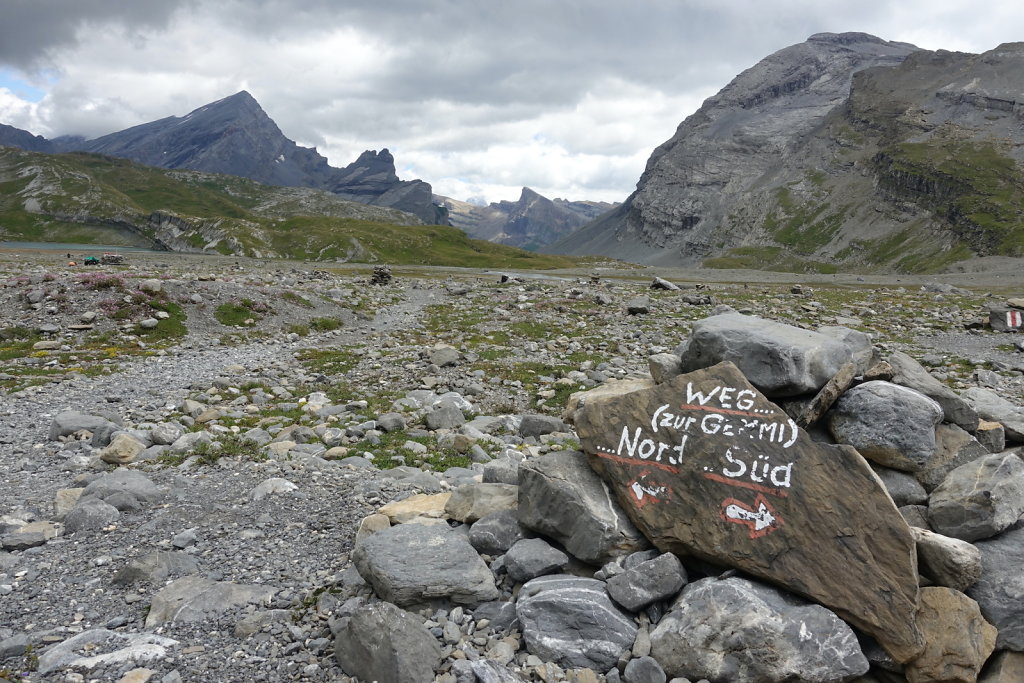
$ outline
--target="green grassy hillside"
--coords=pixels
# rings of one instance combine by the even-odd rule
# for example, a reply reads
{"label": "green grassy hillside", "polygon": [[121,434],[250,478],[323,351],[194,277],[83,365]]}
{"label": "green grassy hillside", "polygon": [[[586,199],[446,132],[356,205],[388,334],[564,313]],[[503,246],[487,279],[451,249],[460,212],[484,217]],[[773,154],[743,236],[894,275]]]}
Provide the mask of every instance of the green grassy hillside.
{"label": "green grassy hillside", "polygon": [[271,187],[237,177],[198,172],[145,167],[126,160],[89,154],[46,155],[0,146],[0,240],[116,244],[159,247],[181,251],[334,261],[500,268],[567,268],[575,262],[565,257],[544,255],[471,239],[455,227],[423,226],[417,217],[397,210],[342,200],[327,192],[300,188]]}

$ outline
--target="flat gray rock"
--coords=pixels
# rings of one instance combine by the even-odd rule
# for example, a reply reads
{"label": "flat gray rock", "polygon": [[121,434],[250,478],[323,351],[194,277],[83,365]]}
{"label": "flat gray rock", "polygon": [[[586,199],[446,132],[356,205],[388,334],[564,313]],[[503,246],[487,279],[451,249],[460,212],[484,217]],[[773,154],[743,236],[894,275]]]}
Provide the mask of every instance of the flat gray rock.
{"label": "flat gray rock", "polygon": [[197,572],[199,568],[199,563],[193,556],[183,552],[161,551],[154,551],[129,561],[124,567],[115,574],[112,580],[113,584],[131,584],[139,582],[161,583],[170,578],[176,578]]}
{"label": "flat gray rock", "polygon": [[445,401],[441,403],[425,416],[425,422],[427,427],[431,430],[446,429],[450,429],[461,426],[466,421],[462,411],[454,402]]}
{"label": "flat gray rock", "polygon": [[838,326],[820,326],[816,331],[821,334],[834,339],[845,345],[850,350],[857,375],[863,375],[873,365],[874,357],[874,350],[871,338],[868,334],[848,327]]}
{"label": "flat gray rock", "polygon": [[652,656],[662,665],[668,675],[733,683],[761,683],[765,681],[845,681],[866,673],[869,665],[851,628],[827,609],[765,585],[739,578],[709,578],[687,585],[672,609],[651,633]]}
{"label": "flat gray rock", "polygon": [[956,468],[930,496],[928,517],[932,529],[944,535],[969,541],[992,537],[1015,523],[1024,513],[1024,463],[1017,454],[1008,452],[986,456]]}
{"label": "flat gray rock", "polygon": [[914,390],[884,381],[870,381],[852,388],[839,398],[829,416],[829,428],[838,443],[853,446],[866,458],[884,466],[905,471],[916,471],[924,468],[935,454],[935,427],[941,421],[943,414],[941,407],[933,400]]}
{"label": "flat gray rock", "polygon": [[874,472],[878,475],[890,496],[898,507],[925,503],[928,499],[928,494],[920,482],[910,474],[902,471],[875,465]]}
{"label": "flat gray rock", "polygon": [[1024,573],[1021,569],[1024,565],[1024,529],[1017,529],[986,540],[979,541],[974,544],[981,553],[982,573],[977,582],[966,591],[967,595],[977,601],[984,618],[998,629],[996,648],[1002,650],[1024,651]]}
{"label": "flat gray rock", "polygon": [[709,367],[724,361],[732,361],[752,384],[769,397],[785,397],[816,392],[837,373],[844,364],[853,360],[853,354],[847,345],[828,336],[770,320],[734,313],[727,313],[710,317],[695,323],[690,337],[680,348],[683,371],[688,372]]}
{"label": "flat gray rock", "polygon": [[464,523],[472,523],[491,513],[502,510],[515,510],[518,506],[518,486],[514,485],[498,483],[472,483],[457,487],[445,506],[445,513],[451,518]]}
{"label": "flat gray rock", "polygon": [[632,618],[611,602],[601,581],[568,575],[554,575],[536,578],[522,587],[516,609],[528,651],[546,661],[553,661],[563,668],[589,668],[603,673],[615,665],[622,653],[630,649],[636,637],[637,627]]}
{"label": "flat gray rock", "polygon": [[[168,650],[178,645],[178,641],[151,633],[132,634],[115,632],[105,629],[93,629],[79,634],[65,641],[49,647],[38,657],[38,673],[45,674],[63,669],[90,670],[100,666],[111,666],[139,664],[164,658],[168,654]],[[87,657],[84,652],[90,653]]]}
{"label": "flat gray rock", "polygon": [[401,607],[418,607],[441,601],[470,606],[497,599],[499,595],[492,573],[471,545],[464,534],[455,532],[445,525],[429,526],[414,524],[400,524],[367,536],[353,551],[353,561],[360,574],[374,589],[378,596]]}
{"label": "flat gray rock", "polygon": [[387,602],[379,602],[359,607],[335,635],[335,657],[345,673],[364,681],[390,681],[406,683],[431,683],[434,679],[434,670],[439,667],[442,659],[442,651],[437,641],[424,626],[421,619]]}
{"label": "flat gray rock", "polygon": [[278,590],[274,587],[259,585],[248,585],[214,581],[200,576],[192,575],[175,580],[154,595],[145,623],[147,628],[152,628],[166,622],[195,622],[215,617],[230,610],[252,604],[261,604],[269,601]]}
{"label": "flat gray rock", "polygon": [[570,429],[560,418],[552,416],[536,414],[527,414],[522,416],[519,428],[519,434],[524,437],[538,437],[547,434],[558,432],[566,432]]}

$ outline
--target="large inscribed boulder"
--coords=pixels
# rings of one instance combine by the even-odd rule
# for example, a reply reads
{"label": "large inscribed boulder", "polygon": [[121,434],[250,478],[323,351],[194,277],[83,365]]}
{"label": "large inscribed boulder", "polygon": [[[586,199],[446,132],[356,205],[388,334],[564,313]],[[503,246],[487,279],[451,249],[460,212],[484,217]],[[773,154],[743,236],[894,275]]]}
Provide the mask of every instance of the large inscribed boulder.
{"label": "large inscribed boulder", "polygon": [[924,645],[916,625],[918,578],[915,545],[908,526],[868,463],[854,449],[817,443],[751,385],[733,364],[726,362],[658,384],[627,383],[619,394],[611,386],[574,396],[572,418],[589,461],[616,494],[633,523],[662,551],[691,555],[719,564],[735,567],[817,601],[876,638],[901,663],[914,658]]}

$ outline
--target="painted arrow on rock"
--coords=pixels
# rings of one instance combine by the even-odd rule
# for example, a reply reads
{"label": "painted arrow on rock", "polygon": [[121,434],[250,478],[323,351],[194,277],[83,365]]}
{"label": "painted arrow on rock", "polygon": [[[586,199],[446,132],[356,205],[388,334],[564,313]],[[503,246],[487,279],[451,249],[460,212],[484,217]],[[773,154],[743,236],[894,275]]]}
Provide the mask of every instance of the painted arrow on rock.
{"label": "painted arrow on rock", "polygon": [[721,516],[726,521],[748,526],[751,539],[760,537],[772,532],[782,525],[783,521],[763,495],[758,495],[753,504],[749,506],[742,501],[731,498],[723,501]]}

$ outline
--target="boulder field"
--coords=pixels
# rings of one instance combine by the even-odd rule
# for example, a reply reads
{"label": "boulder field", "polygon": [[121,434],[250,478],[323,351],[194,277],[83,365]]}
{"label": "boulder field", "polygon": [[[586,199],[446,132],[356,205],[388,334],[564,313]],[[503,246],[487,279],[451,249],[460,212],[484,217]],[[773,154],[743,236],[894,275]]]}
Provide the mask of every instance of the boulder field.
{"label": "boulder field", "polygon": [[[738,290],[730,309],[708,294],[654,286],[635,307],[639,287],[579,281],[535,286],[509,277],[496,286],[420,280],[406,290],[400,273],[376,284],[347,282],[348,296],[374,302],[374,316],[339,315],[310,292],[338,286],[328,274],[309,284],[307,315],[337,314],[343,328],[217,343],[197,334],[98,376],[77,376],[7,391],[0,416],[0,454],[8,472],[0,524],[0,671],[60,681],[294,680],[487,682],[520,681],[727,683],[738,681],[1017,681],[1024,667],[1024,548],[1020,370],[975,364],[963,385],[928,355],[879,340],[847,310],[826,315],[801,292],[791,293],[800,316],[824,318],[814,325],[768,311],[788,299],[777,293],[753,304]],[[65,350],[33,349],[28,368],[70,365],[78,342],[72,333],[57,333]],[[163,282],[192,318],[188,279]],[[221,282],[201,280],[205,298],[221,296]],[[1014,332],[986,332],[1003,347],[1015,343]],[[502,365],[499,351],[512,354],[517,375]]]}

